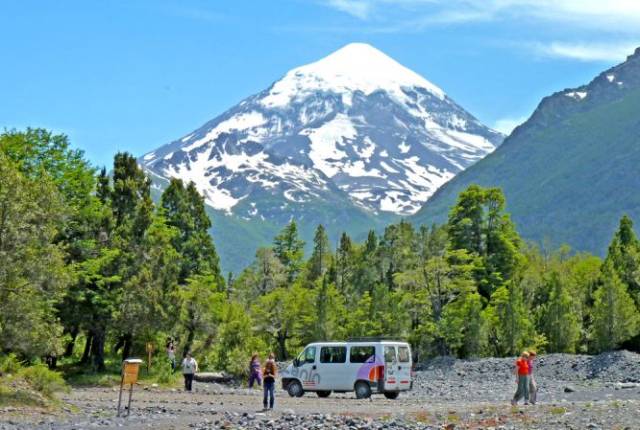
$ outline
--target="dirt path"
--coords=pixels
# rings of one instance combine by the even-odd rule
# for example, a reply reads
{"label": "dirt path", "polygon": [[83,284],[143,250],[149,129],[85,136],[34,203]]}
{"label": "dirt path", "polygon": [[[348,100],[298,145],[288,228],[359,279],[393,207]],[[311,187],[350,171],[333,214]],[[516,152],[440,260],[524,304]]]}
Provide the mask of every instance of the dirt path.
{"label": "dirt path", "polygon": [[259,428],[282,429],[305,428],[424,428],[515,429],[640,429],[640,393],[636,399],[565,402],[514,408],[502,402],[453,402],[407,396],[392,401],[376,395],[371,400],[356,400],[352,394],[342,394],[322,400],[310,393],[302,398],[291,398],[282,391],[277,392],[276,411],[261,413],[261,396],[259,391],[224,389],[197,384],[195,393],[187,393],[177,390],[138,387],[134,393],[131,417],[115,418],[118,393],[116,389],[105,388],[76,389],[62,398],[66,406],[62,413],[54,415],[42,411],[25,409],[6,409],[0,412],[0,429],[35,428],[75,429],[86,428],[176,429],[185,428]]}

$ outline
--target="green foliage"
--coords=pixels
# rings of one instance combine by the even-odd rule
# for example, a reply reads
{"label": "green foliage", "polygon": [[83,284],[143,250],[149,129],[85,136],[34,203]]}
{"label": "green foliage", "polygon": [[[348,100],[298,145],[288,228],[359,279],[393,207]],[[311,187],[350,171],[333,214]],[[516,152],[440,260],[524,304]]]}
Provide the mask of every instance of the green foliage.
{"label": "green foliage", "polygon": [[304,255],[304,247],[305,243],[299,238],[297,226],[295,220],[291,220],[291,222],[275,237],[274,242],[273,251],[286,270],[288,282],[292,282],[302,268]]}
{"label": "green foliage", "polygon": [[194,185],[171,180],[157,205],[152,202],[150,183],[130,154],[116,154],[112,179],[104,169],[97,174],[78,153],[69,149],[66,137],[33,130],[0,136],[0,315],[0,373],[16,373],[48,395],[59,388],[58,375],[38,366],[21,370],[20,362],[34,362],[43,357],[58,357],[73,383],[110,384],[117,380],[122,356],[144,356],[147,342],[155,347],[154,369],[145,378],[165,384],[176,383],[163,356],[166,341],[173,340],[181,353],[191,350],[205,370],[224,370],[239,376],[245,374],[250,354],[273,351],[284,361],[310,341],[361,336],[390,336],[410,340],[416,360],[443,354],[471,357],[486,355],[512,355],[530,347],[551,352],[597,351],[615,348],[640,331],[636,305],[640,248],[629,218],[623,218],[612,240],[604,267],[596,256],[572,253],[568,246],[553,250],[523,244],[505,210],[506,203],[500,191],[473,186],[461,195],[445,226],[415,229],[405,221],[387,226],[381,236],[371,230],[362,244],[343,233],[332,251],[328,233],[322,225],[316,226],[311,255],[305,262],[301,231],[311,231],[314,227],[290,221],[272,241],[258,246],[253,263],[227,284],[221,274],[216,248],[208,232],[213,226]]}
{"label": "green foliage", "polygon": [[532,321],[532,315],[525,305],[521,288],[515,282],[511,282],[507,285],[500,287],[492,294],[488,307],[484,311],[489,329],[489,346],[493,355],[518,355],[525,347],[529,347],[533,342],[535,331]]}
{"label": "green foliage", "polygon": [[540,324],[542,331],[545,335],[548,342],[548,348],[553,351],[558,352],[575,353],[580,336],[580,330],[581,326],[578,311],[579,304],[574,301],[565,283],[557,272],[552,273],[548,282],[549,296],[548,301],[541,305],[541,320]]}
{"label": "green foliage", "polygon": [[331,248],[329,244],[329,240],[325,228],[320,224],[317,228],[314,236],[313,245],[313,251],[308,264],[308,279],[312,282],[325,275],[331,263]]}
{"label": "green foliage", "polygon": [[608,262],[603,265],[602,276],[602,286],[594,293],[592,338],[594,349],[598,351],[605,351],[615,349],[623,342],[638,334],[640,323],[638,312],[625,284],[621,281],[612,264]]}
{"label": "green foliage", "polygon": [[23,368],[20,372],[20,376],[24,378],[30,385],[35,390],[50,398],[57,392],[67,391],[68,387],[60,373],[49,370],[46,366],[41,364]]}
{"label": "green foliage", "polygon": [[22,364],[14,353],[4,355],[0,355],[0,377],[8,374],[15,374],[22,369]]}
{"label": "green foliage", "polygon": [[505,200],[501,190],[496,188],[482,188],[477,185],[472,185],[459,195],[457,203],[451,210],[447,224],[451,250],[465,250],[471,254],[480,257],[475,272],[475,278],[478,283],[481,294],[488,298],[494,290],[505,282],[512,279],[522,262],[522,257],[520,253],[521,241],[509,216],[504,212]]}
{"label": "green foliage", "polygon": [[[0,230],[0,314],[0,350],[8,352],[12,351],[28,357],[33,357],[60,352],[62,328],[56,316],[54,305],[60,301],[73,275],[69,270],[65,270],[65,253],[61,244],[55,242],[66,214],[62,197],[47,174],[32,180],[21,171],[0,151]],[[0,138],[0,144],[4,144],[6,138],[3,134]]]}
{"label": "green foliage", "polygon": [[240,304],[234,303],[229,303],[223,310],[217,343],[213,350],[211,363],[213,368],[221,370],[225,370],[234,375],[247,375],[249,357],[255,351],[266,351],[266,344],[253,332],[253,323],[246,311]]}

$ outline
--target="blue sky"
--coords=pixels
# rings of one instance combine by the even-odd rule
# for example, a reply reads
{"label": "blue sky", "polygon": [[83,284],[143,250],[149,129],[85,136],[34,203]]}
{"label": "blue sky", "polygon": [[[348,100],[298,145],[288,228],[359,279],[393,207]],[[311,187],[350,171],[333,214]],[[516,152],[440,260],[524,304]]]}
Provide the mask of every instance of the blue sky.
{"label": "blue sky", "polygon": [[368,42],[444,89],[450,96],[488,125],[506,129],[529,115],[545,94],[585,83],[602,70],[621,61],[640,44],[640,0],[264,0],[242,1],[204,0],[52,1],[8,0],[0,3],[0,128],[46,127],[69,135],[74,145],[84,150],[92,163],[110,165],[113,154],[121,149],[139,155],[186,134],[253,93],[266,88],[289,69],[316,60],[351,42]]}

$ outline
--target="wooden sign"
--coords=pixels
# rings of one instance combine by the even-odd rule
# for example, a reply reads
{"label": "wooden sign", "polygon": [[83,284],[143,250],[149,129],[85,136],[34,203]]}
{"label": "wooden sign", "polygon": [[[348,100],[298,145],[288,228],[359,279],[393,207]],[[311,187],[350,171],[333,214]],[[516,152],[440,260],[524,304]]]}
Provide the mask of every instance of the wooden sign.
{"label": "wooden sign", "polygon": [[131,362],[125,362],[123,366],[123,384],[134,384],[137,382],[139,370],[139,363]]}
{"label": "wooden sign", "polygon": [[128,359],[123,362],[122,369],[122,376],[119,395],[118,401],[117,412],[117,416],[120,417],[121,415],[121,409],[122,397],[123,389],[126,384],[130,384],[129,393],[129,399],[127,409],[127,416],[130,414],[133,388],[138,378],[139,369],[140,365],[143,361],[139,359]]}

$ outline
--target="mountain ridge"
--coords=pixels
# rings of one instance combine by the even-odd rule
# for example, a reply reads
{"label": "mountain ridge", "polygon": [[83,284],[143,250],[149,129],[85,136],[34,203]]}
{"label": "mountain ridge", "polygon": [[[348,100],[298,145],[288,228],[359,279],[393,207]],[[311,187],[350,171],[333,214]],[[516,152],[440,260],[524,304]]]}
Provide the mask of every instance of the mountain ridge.
{"label": "mountain ridge", "polygon": [[514,130],[497,150],[455,178],[436,192],[420,211],[410,218],[416,224],[445,222],[450,207],[454,203],[458,193],[472,183],[503,188],[507,199],[507,207],[524,237],[539,243],[548,241],[553,245],[567,243],[576,249],[603,255],[619,219],[624,213],[640,218],[639,180],[636,167],[640,160],[640,119],[640,47],[622,63],[603,71],[587,84],[562,90],[543,98],[530,118]]}

